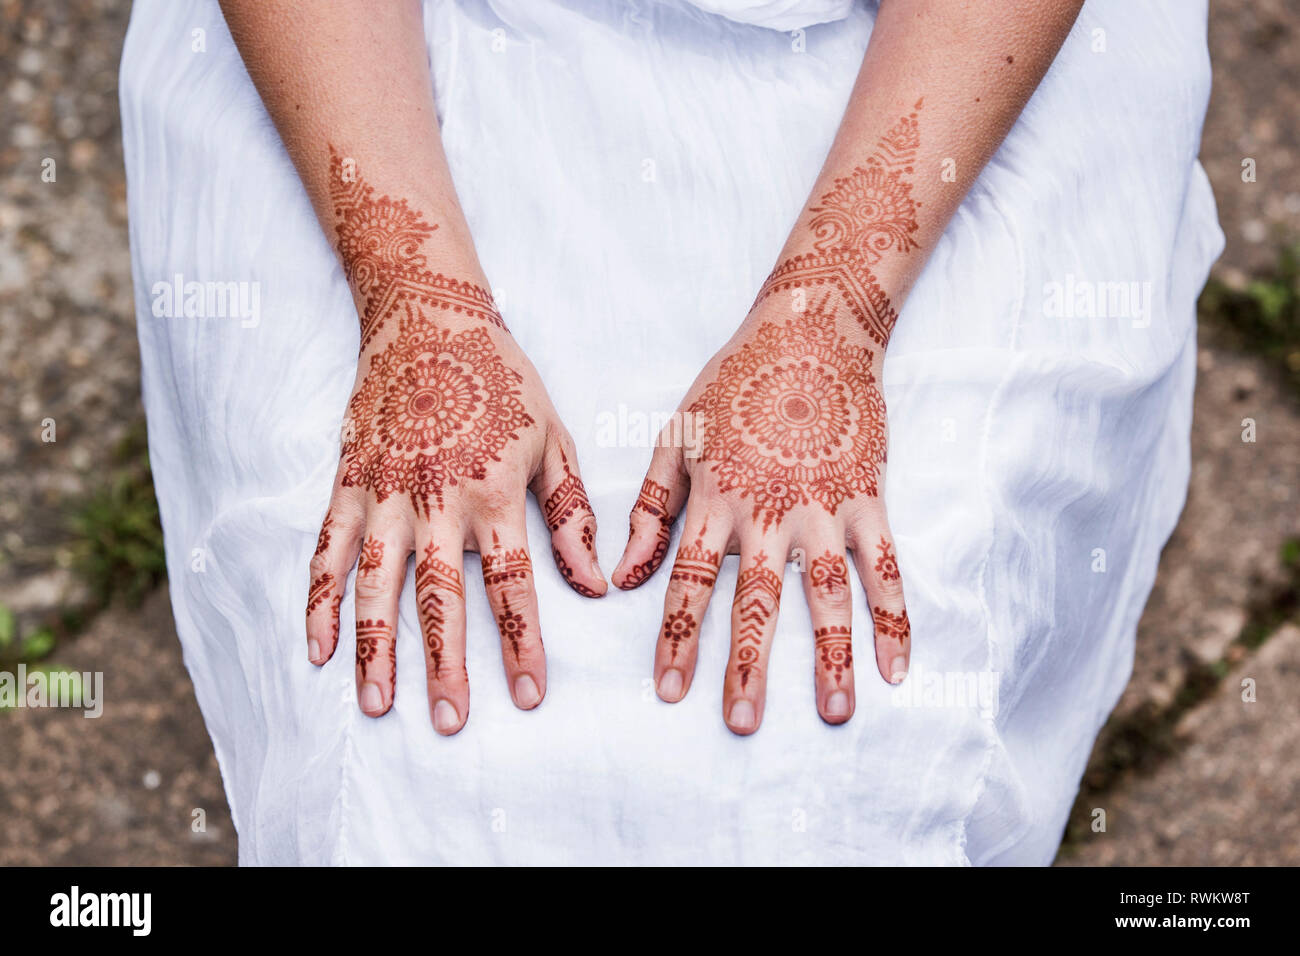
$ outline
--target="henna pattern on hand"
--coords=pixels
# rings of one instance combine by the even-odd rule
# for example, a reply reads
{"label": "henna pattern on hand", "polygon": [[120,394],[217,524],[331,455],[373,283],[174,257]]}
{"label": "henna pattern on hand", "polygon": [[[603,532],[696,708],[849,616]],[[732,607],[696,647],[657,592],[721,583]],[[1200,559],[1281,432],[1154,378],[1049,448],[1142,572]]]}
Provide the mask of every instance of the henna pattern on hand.
{"label": "henna pattern on hand", "polygon": [[[581,479],[569,469],[567,459],[562,450],[561,455],[565,474],[565,478],[543,504],[543,512],[549,529],[553,532],[575,516],[586,517],[594,514]],[[592,545],[589,539],[589,529],[584,529],[583,540],[589,552]]]}
{"label": "henna pattern on hand", "polygon": [[363,679],[367,676],[368,667],[378,654],[382,645],[386,645],[386,655],[395,670],[396,648],[396,641],[389,638],[389,626],[382,620],[367,619],[357,622],[356,630],[356,655]]}
{"label": "henna pattern on hand", "polygon": [[343,158],[330,146],[330,193],[337,222],[336,229],[338,250],[347,279],[365,303],[361,319],[361,347],[363,351],[391,315],[405,309],[424,306],[472,316],[503,330],[507,329],[499,314],[489,291],[470,282],[457,280],[429,270],[423,248],[438,226],[428,222],[404,200],[386,196],[374,197],[374,189],[350,168],[345,170]]}
{"label": "henna pattern on hand", "polygon": [[846,592],[849,586],[847,564],[844,557],[828,550],[824,555],[814,559],[809,566],[810,582],[815,592],[827,597]]}
{"label": "henna pattern on hand", "polygon": [[531,561],[525,548],[506,549],[502,547],[497,532],[493,530],[493,550],[480,555],[485,586],[496,587],[512,581],[524,581],[532,574]]}
{"label": "henna pattern on hand", "polygon": [[527,631],[527,625],[524,618],[510,608],[507,600],[503,596],[502,603],[502,611],[497,617],[497,624],[502,638],[510,644],[516,663],[520,658],[520,650],[519,645]]}
{"label": "henna pattern on hand", "polygon": [[333,521],[332,508],[329,508],[324,517],[313,557],[318,557],[326,552],[329,546],[331,537],[331,528]]}
{"label": "henna pattern on hand", "polygon": [[889,542],[882,536],[877,548],[881,554],[875,564],[875,571],[886,581],[896,581],[900,579],[900,574],[894,553]]}
{"label": "henna pattern on hand", "polygon": [[[657,570],[666,555],[671,538],[671,529],[676,517],[667,510],[671,490],[647,478],[643,482],[638,498],[632,509],[633,513],[640,511],[656,519],[659,523],[656,529],[656,541],[654,550],[648,559],[632,567],[621,587],[627,591],[639,586]],[[634,525],[629,520],[629,539],[634,533]]]}
{"label": "henna pattern on hand", "polygon": [[717,375],[690,408],[703,422],[702,460],[713,470],[720,491],[736,491],[753,501],[753,518],[766,530],[796,506],[816,502],[832,515],[842,501],[860,494],[876,496],[878,475],[886,456],[885,407],[871,369],[872,353],[836,334],[833,321],[806,320],[788,320],[783,324],[767,323],[722,362]]}
{"label": "henna pattern on hand", "polygon": [[681,545],[669,579],[692,587],[713,588],[721,563],[721,556],[720,552],[705,548],[703,544],[703,536],[707,531],[707,521],[692,545]]}
{"label": "henna pattern on hand", "polygon": [[661,640],[670,643],[670,660],[675,663],[681,642],[692,637],[696,630],[697,623],[692,615],[687,609],[687,601],[684,597],[681,608],[665,618],[661,635]]}
{"label": "henna pattern on hand", "polygon": [[456,599],[463,600],[463,587],[460,572],[437,556],[437,546],[430,541],[425,547],[422,560],[417,564],[415,573],[416,599],[425,621],[426,641],[433,664],[433,676],[439,678],[442,674],[442,658],[445,651],[444,640],[444,631],[446,624],[446,608],[444,594],[454,595]]}
{"label": "henna pattern on hand", "polygon": [[557,567],[567,584],[581,596],[592,598],[600,596],[598,592],[575,579],[573,570],[564,559],[558,548],[552,547],[552,554]]}
{"label": "henna pattern on hand", "polygon": [[371,534],[364,540],[358,566],[358,573],[365,574],[378,569],[382,563],[384,551],[384,542]]}
{"label": "henna pattern on hand", "polygon": [[499,462],[506,446],[535,422],[521,402],[521,375],[505,365],[487,333],[477,328],[457,333],[432,327],[420,313],[411,312],[402,318],[400,334],[370,359],[370,369],[349,404],[348,416],[354,421],[374,422],[374,427],[343,444],[345,467],[342,485],[370,489],[379,503],[394,495],[407,495],[417,512],[428,517],[434,505],[442,511],[445,487],[486,477],[488,462]]}
{"label": "henna pattern on hand", "polygon": [[840,685],[844,674],[852,669],[851,628],[844,626],[828,626],[816,630],[814,636],[821,664],[825,672],[834,676],[836,685]]}
{"label": "henna pattern on hand", "polygon": [[837,305],[847,310],[876,344],[884,347],[897,320],[897,312],[871,269],[888,250],[906,254],[919,247],[913,235],[919,230],[916,213],[921,204],[912,197],[911,175],[920,145],[918,115],[923,103],[919,99],[911,113],[903,117],[879,140],[873,154],[847,177],[837,178],[833,188],[821,197],[820,204],[811,208],[815,252],[792,257],[778,265],[759,292],[756,304],[781,291],[825,287]]}
{"label": "henna pattern on hand", "polygon": [[749,679],[759,673],[758,663],[763,635],[768,622],[777,611],[782,587],[782,577],[766,566],[767,556],[760,550],[750,567],[741,571],[738,577],[734,605],[738,609],[740,625],[736,642],[737,646],[738,671],[742,688],[746,686]]}
{"label": "henna pattern on hand", "polygon": [[910,625],[906,609],[899,614],[895,614],[875,606],[872,611],[876,631],[885,636],[897,640],[901,645],[910,634]]}
{"label": "henna pattern on hand", "polygon": [[309,614],[319,607],[331,594],[334,584],[334,575],[329,572],[325,572],[311,582],[308,599],[307,612]]}

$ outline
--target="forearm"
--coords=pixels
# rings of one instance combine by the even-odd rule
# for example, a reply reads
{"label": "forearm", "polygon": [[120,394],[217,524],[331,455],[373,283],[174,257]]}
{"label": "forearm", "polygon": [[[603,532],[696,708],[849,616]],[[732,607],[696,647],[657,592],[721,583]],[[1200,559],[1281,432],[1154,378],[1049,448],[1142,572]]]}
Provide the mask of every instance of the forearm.
{"label": "forearm", "polygon": [[889,301],[872,307],[887,340],[895,308],[899,308],[958,206],[1015,121],[1055,57],[1082,5],[1082,0],[1008,0],[998,3],[957,0],[884,0],[843,121],[806,207],[787,243],[777,274],[797,255],[841,255],[860,277],[868,273]]}
{"label": "forearm", "polygon": [[297,169],[328,238],[336,243],[338,176],[354,177],[359,169],[376,194],[405,200],[433,229],[423,251],[436,253],[439,270],[472,281],[481,281],[481,271],[442,149],[422,24],[422,5],[416,0],[335,0],[322,4],[305,4],[291,0],[220,0],[223,12],[249,73]]}

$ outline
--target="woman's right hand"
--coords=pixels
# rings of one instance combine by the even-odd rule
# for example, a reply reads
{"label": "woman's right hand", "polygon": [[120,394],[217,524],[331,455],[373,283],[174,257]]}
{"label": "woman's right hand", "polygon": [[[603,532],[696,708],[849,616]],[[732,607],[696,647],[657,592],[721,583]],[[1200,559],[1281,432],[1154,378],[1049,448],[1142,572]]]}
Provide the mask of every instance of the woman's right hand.
{"label": "woman's right hand", "polygon": [[[403,200],[378,197],[335,155],[330,174],[339,249],[361,316],[361,355],[344,425],[341,460],[311,566],[306,618],[309,660],[322,666],[338,647],[340,607],[348,574],[356,566],[356,683],[360,707],[370,717],[385,714],[394,703],[398,604],[409,554],[416,553],[416,599],[424,641],[429,705],[435,730],[446,736],[460,731],[469,714],[462,552],[480,553],[486,590],[500,633],[506,678],[515,706],[531,710],[546,692],[546,667],[525,524],[525,492],[531,489],[543,506],[557,566],[572,588],[584,596],[599,597],[608,589],[594,549],[595,519],[580,478],[574,443],[556,413],[535,370],[509,333],[484,286],[430,271],[426,254],[435,229]],[[445,258],[466,263],[477,279],[473,253]]]}

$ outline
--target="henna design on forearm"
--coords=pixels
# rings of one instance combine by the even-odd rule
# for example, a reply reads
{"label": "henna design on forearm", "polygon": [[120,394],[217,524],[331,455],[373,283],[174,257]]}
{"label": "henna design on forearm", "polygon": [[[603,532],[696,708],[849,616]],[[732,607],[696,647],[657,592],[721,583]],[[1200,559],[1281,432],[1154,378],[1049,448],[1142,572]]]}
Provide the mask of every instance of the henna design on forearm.
{"label": "henna design on forearm", "polygon": [[463,600],[463,587],[460,572],[437,556],[437,546],[431,542],[425,545],[423,558],[416,566],[415,579],[417,603],[425,622],[426,642],[433,665],[433,677],[442,677],[442,659],[445,651],[444,640],[444,631],[446,624],[446,604],[445,595],[452,595],[458,600]]}
{"label": "henna design on forearm", "polygon": [[830,597],[847,591],[849,585],[847,565],[844,557],[828,550],[824,555],[814,559],[809,566],[810,582],[815,592],[825,597]]}
{"label": "henna design on forearm", "polygon": [[742,570],[738,577],[734,601],[739,617],[737,644],[737,667],[743,689],[751,677],[759,673],[759,661],[763,637],[768,621],[777,613],[782,586],[782,577],[766,566],[767,556],[760,551],[749,568]]}
{"label": "henna design on forearm", "polygon": [[438,226],[429,223],[404,200],[386,196],[374,197],[374,189],[353,170],[344,166],[343,158],[330,146],[330,195],[338,221],[336,228],[338,250],[347,279],[365,302],[361,319],[361,347],[363,351],[391,315],[408,308],[425,306],[474,317],[506,330],[489,291],[477,285],[430,271],[423,248]]}
{"label": "henna design on forearm", "polygon": [[889,638],[896,639],[901,645],[910,634],[910,625],[906,609],[899,614],[895,614],[878,607],[872,608],[875,629],[880,633]]}
{"label": "henna design on forearm", "polygon": [[721,491],[736,491],[753,501],[753,518],[766,530],[796,506],[816,502],[832,515],[843,500],[861,494],[876,496],[878,475],[886,457],[885,408],[871,368],[872,354],[836,333],[833,321],[787,321],[782,325],[767,323],[722,362],[717,376],[690,408],[704,422],[701,460],[709,463]]}
{"label": "henna design on forearm", "polygon": [[852,669],[851,628],[846,626],[828,626],[816,630],[814,636],[822,667],[826,673],[834,676],[836,686],[840,685],[844,674]]}
{"label": "henna design on forearm", "polygon": [[835,179],[834,187],[820,198],[820,204],[811,208],[815,252],[794,256],[778,265],[759,292],[756,304],[782,290],[826,288],[835,305],[848,311],[876,345],[886,346],[898,315],[872,269],[888,251],[904,254],[919,248],[914,236],[919,228],[915,215],[921,204],[913,198],[911,178],[920,144],[918,115],[923,103],[919,99],[911,113],[903,117],[879,140],[871,157],[845,177]]}

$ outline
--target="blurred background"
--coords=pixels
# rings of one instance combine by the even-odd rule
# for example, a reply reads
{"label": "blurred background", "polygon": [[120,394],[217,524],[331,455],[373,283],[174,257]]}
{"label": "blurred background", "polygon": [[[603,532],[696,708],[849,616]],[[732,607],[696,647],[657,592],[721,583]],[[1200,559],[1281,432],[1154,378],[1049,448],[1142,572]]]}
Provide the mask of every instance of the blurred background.
{"label": "blurred background", "polygon": [[[175,637],[144,437],[117,100],[117,66],[130,9],[128,0],[0,1],[0,409],[0,670],[102,671],[112,720],[85,720],[79,710],[0,708],[0,864],[234,864],[237,847],[217,768]],[[1133,679],[1096,745],[1057,861],[1061,864],[1300,864],[1300,353],[1300,6],[1288,0],[1211,0],[1210,41],[1215,80],[1201,154],[1216,193],[1228,246],[1202,296],[1191,488],[1180,525],[1163,555],[1156,588],[1140,626]],[[1092,829],[1096,808],[1106,810],[1106,832]],[[1254,681],[1256,702],[1243,702],[1243,681]],[[1246,418],[1255,421],[1256,441],[1241,439]],[[53,183],[41,177],[47,157],[55,160]]]}

